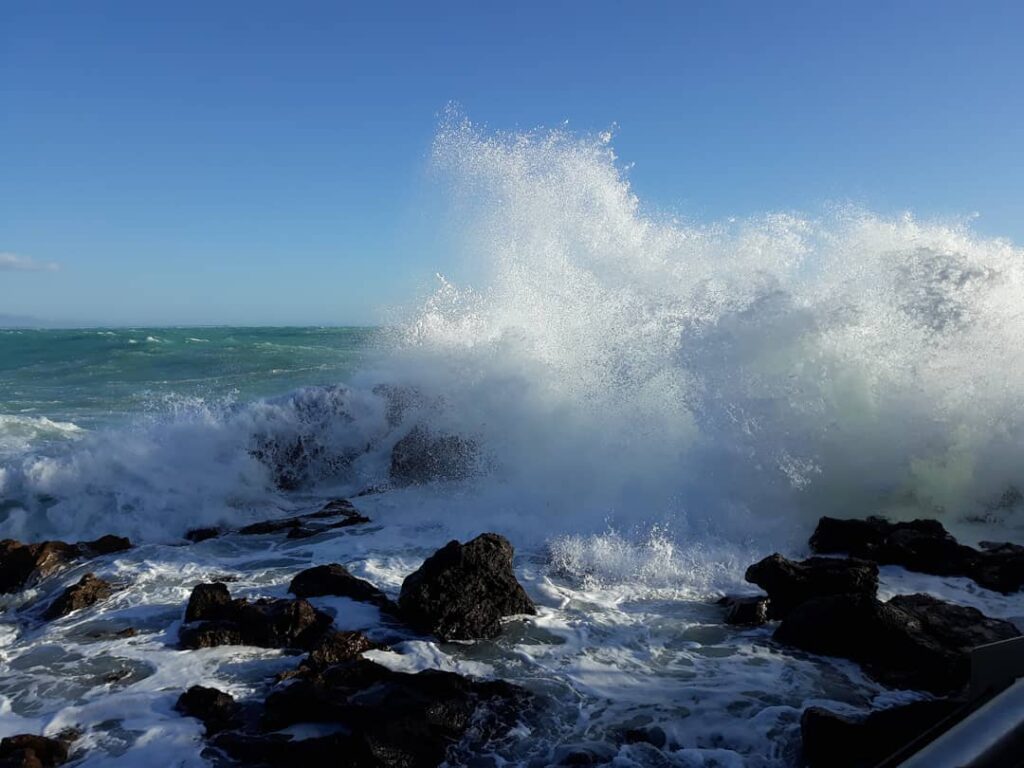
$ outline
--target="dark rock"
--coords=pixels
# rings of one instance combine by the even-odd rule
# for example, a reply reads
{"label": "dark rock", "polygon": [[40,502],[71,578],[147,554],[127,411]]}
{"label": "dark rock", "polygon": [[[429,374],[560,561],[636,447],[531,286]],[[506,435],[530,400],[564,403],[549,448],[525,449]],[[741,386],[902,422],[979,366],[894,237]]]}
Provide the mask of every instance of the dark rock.
{"label": "dark rock", "polygon": [[726,608],[726,614],[724,620],[726,624],[745,626],[759,626],[767,623],[769,614],[770,598],[763,596],[746,596],[742,597],[724,597],[718,603]]}
{"label": "dark rock", "polygon": [[0,541],[0,593],[13,593],[52,574],[75,560],[109,554],[125,550],[132,546],[128,539],[108,535],[94,541],[71,544],[59,541],[46,541],[27,545],[11,539]]}
{"label": "dark rock", "polygon": [[357,658],[364,652],[378,647],[359,631],[331,631],[323,635],[310,651],[306,664],[313,668],[322,668]]}
{"label": "dark rock", "polygon": [[405,578],[400,593],[399,606],[404,618],[416,629],[434,634],[443,640],[485,638],[496,636],[501,630],[500,618],[515,615],[536,613],[535,606],[517,580],[513,568],[513,547],[503,536],[486,532],[464,545],[454,540],[428,558],[419,569]]}
{"label": "dark rock", "polygon": [[[527,699],[520,689],[502,682],[475,682],[452,673],[430,670],[414,674],[396,672],[362,659],[330,666],[318,673],[296,679],[272,692],[266,703],[266,728],[279,729],[301,722],[340,723],[352,733],[345,752],[355,766],[436,766],[444,762],[448,749],[464,735],[472,722],[481,736],[504,730],[510,725],[510,713]],[[480,718],[478,709],[483,703],[496,715],[493,721]]]}
{"label": "dark rock", "polygon": [[176,710],[187,716],[196,718],[204,723],[207,736],[238,725],[238,707],[232,696],[217,689],[200,686],[193,686],[180,696],[175,705]]}
{"label": "dark rock", "polygon": [[106,581],[88,572],[75,584],[67,588],[44,612],[43,617],[48,620],[59,618],[77,610],[91,606],[110,597],[113,592],[112,586]]}
{"label": "dark rock", "polygon": [[335,563],[306,569],[295,576],[289,586],[289,592],[300,598],[306,598],[330,595],[346,597],[358,601],[371,603],[389,611],[394,610],[395,605],[386,595],[369,582],[354,576],[343,566]]}
{"label": "dark rock", "polygon": [[845,520],[822,517],[810,541],[813,550],[822,553],[844,553],[873,560],[881,564],[898,565],[914,571],[945,576],[963,576],[971,578],[984,587],[1006,593],[1017,591],[1024,585],[1024,548],[1017,545],[985,543],[981,550],[961,544],[936,520],[924,519],[893,523],[881,517]]}
{"label": "dark rock", "polygon": [[667,736],[662,728],[656,726],[645,728],[634,728],[626,730],[623,734],[623,742],[628,744],[647,743],[659,749],[664,748],[667,742]]}
{"label": "dark rock", "polygon": [[197,585],[190,598],[185,617],[186,623],[179,632],[179,641],[183,648],[200,648],[228,644],[250,645],[269,648],[292,648],[309,649],[315,645],[332,624],[329,616],[317,610],[305,600],[260,599],[255,601],[231,598],[224,583]]}
{"label": "dark rock", "polygon": [[[346,500],[333,500],[318,512],[286,518],[259,522],[240,528],[239,533],[243,535],[263,535],[288,531],[288,538],[302,538],[326,531],[370,522],[369,518],[359,513],[351,503]],[[319,522],[327,519],[334,519],[330,522]]]}
{"label": "dark rock", "polygon": [[224,531],[218,527],[204,527],[191,529],[186,532],[185,537],[189,542],[198,543],[210,539],[218,537],[222,535]]}
{"label": "dark rock", "polygon": [[3,738],[0,742],[0,768],[48,768],[66,763],[68,757],[68,745],[65,741],[31,734],[21,734]]}
{"label": "dark rock", "polygon": [[867,594],[843,594],[811,599],[794,608],[782,621],[773,636],[776,641],[814,653],[847,658],[862,664],[869,675],[888,685],[944,693],[960,689],[969,679],[968,651],[976,645],[1018,636],[1019,632],[1008,622],[988,618],[974,609],[952,605],[921,595],[883,603]]}
{"label": "dark rock", "polygon": [[803,745],[803,759],[808,768],[871,768],[895,753],[957,710],[962,704],[954,700],[932,700],[916,702],[871,713],[865,717],[853,717],[837,714],[819,707],[811,707],[805,710],[801,718],[801,733]]}
{"label": "dark rock", "polygon": [[814,557],[801,561],[792,561],[776,553],[750,566],[745,573],[746,580],[759,586],[767,592],[770,598],[769,613],[772,618],[785,617],[793,608],[810,599],[832,595],[852,593],[875,596],[878,584],[878,568],[874,563],[852,558],[847,559]]}
{"label": "dark rock", "polygon": [[478,451],[475,442],[453,435],[435,435],[424,428],[417,426],[396,443],[392,451],[390,475],[392,482],[398,485],[420,484],[437,481],[450,481],[464,479],[472,474]]}

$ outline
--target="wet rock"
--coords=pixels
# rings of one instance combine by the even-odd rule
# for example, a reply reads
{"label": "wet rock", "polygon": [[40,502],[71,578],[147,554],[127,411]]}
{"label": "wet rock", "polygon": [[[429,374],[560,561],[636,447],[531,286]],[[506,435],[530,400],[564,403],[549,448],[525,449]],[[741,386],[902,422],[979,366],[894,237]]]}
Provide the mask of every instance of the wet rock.
{"label": "wet rock", "polygon": [[962,705],[956,700],[931,700],[916,702],[871,713],[866,716],[854,717],[838,714],[819,707],[811,707],[805,710],[801,718],[801,734],[803,746],[803,759],[808,768],[871,768],[896,752],[953,713]]}
{"label": "wet rock", "polygon": [[197,543],[221,536],[225,532],[220,527],[204,527],[202,528],[196,528],[188,530],[185,535],[185,539],[193,543]]}
{"label": "wet rock", "polygon": [[239,717],[238,707],[232,696],[215,688],[199,686],[193,686],[180,696],[175,705],[175,709],[186,716],[193,717],[203,722],[208,736],[238,725]]}
{"label": "wet rock", "polygon": [[305,598],[332,595],[346,597],[357,601],[371,603],[389,611],[395,610],[396,606],[387,596],[371,583],[354,576],[343,566],[335,563],[308,568],[296,575],[289,586],[289,592],[300,598]]}
{"label": "wet rock", "polygon": [[3,738],[0,742],[0,768],[47,768],[64,764],[68,758],[68,745],[66,741],[32,734],[21,734]]}
{"label": "wet rock", "polygon": [[329,616],[317,610],[305,600],[260,599],[255,601],[231,599],[226,586],[221,583],[197,585],[190,598],[185,617],[186,622],[179,631],[179,641],[182,647],[195,649],[223,645],[249,645],[268,648],[292,648],[309,649],[315,645],[332,624]]}
{"label": "wet rock", "polygon": [[88,572],[75,584],[65,589],[63,593],[47,608],[43,615],[44,619],[51,620],[62,617],[74,611],[91,606],[98,602],[108,599],[113,592],[112,586],[106,581]]}
{"label": "wet rock", "polygon": [[935,693],[947,693],[961,688],[969,678],[968,651],[977,645],[1015,637],[1020,634],[1010,622],[988,618],[975,609],[952,605],[924,595],[906,596],[884,603],[867,594],[841,594],[807,600],[788,613],[774,633],[774,640],[812,653],[847,658],[862,664],[869,675],[889,686],[925,690]]}
{"label": "wet rock", "polygon": [[980,550],[960,543],[936,520],[924,519],[893,523],[881,517],[843,520],[823,516],[810,540],[811,548],[820,553],[844,553],[873,560],[881,564],[899,565],[913,571],[945,576],[963,576],[971,578],[984,587],[1006,593],[1017,591],[1024,585],[1024,546],[986,542]]}
{"label": "wet rock", "polygon": [[14,593],[52,574],[61,568],[76,560],[110,554],[129,549],[132,543],[126,538],[108,535],[93,541],[71,544],[59,541],[47,541],[31,544],[26,544],[10,539],[0,541],[0,593]]}
{"label": "wet rock", "polygon": [[263,521],[243,527],[238,532],[243,535],[261,535],[286,532],[289,538],[302,538],[326,531],[370,522],[369,518],[359,513],[351,503],[346,500],[334,500],[317,512],[313,513],[275,520]]}
{"label": "wet rock", "polygon": [[320,669],[357,658],[364,652],[379,647],[360,632],[354,631],[331,631],[324,634],[312,648],[305,663],[307,667]]}
{"label": "wet rock", "polygon": [[[430,670],[412,674],[395,672],[365,659],[329,666],[320,673],[297,679],[273,691],[266,701],[266,728],[278,729],[302,722],[337,723],[347,728],[350,734],[345,753],[355,766],[436,766],[444,762],[447,750],[464,735],[472,722],[477,735],[485,738],[508,728],[513,714],[527,699],[521,690],[503,682],[476,682],[452,673]],[[479,717],[482,704],[494,715],[491,719]],[[334,765],[313,760],[312,765]]]}
{"label": "wet rock", "polygon": [[450,481],[464,479],[472,474],[478,451],[476,444],[472,441],[455,435],[437,435],[418,425],[396,443],[392,451],[390,473],[391,481],[397,485],[409,485],[440,481]]}
{"label": "wet rock", "polygon": [[399,605],[403,617],[416,629],[431,633],[444,640],[462,640],[495,637],[501,630],[501,619],[507,616],[536,613],[536,608],[516,578],[513,568],[513,547],[503,536],[486,532],[464,545],[454,540],[428,558],[419,569],[405,579],[400,592]]}
{"label": "wet rock", "polygon": [[720,599],[719,604],[727,608],[724,620],[726,624],[744,626],[759,626],[767,623],[769,615],[770,598],[763,596],[727,597]]}
{"label": "wet rock", "polygon": [[792,561],[776,553],[750,566],[745,573],[746,580],[759,586],[767,592],[770,599],[769,614],[772,618],[783,618],[794,608],[811,599],[838,594],[860,594],[873,597],[877,593],[878,581],[878,568],[874,563],[852,558],[845,559],[821,557],[814,557],[801,561]]}

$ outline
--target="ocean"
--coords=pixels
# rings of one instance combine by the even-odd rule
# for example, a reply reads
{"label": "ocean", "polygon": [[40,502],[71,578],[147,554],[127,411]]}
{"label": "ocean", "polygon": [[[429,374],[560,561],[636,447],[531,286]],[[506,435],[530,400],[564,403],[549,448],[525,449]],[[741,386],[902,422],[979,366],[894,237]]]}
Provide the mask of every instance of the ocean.
{"label": "ocean", "polygon": [[[783,650],[770,642],[770,629],[725,627],[716,597],[757,591],[743,581],[745,566],[774,551],[800,557],[819,516],[937,517],[964,539],[1024,540],[1018,488],[1024,487],[1024,252],[1009,242],[975,235],[968,222],[926,222],[836,206],[816,217],[789,213],[707,224],[681,221],[643,207],[604,135],[581,137],[555,132],[491,135],[457,122],[440,131],[434,160],[457,194],[473,287],[447,281],[388,328],[134,328],[0,331],[0,535],[28,541],[126,535],[139,546],[101,564],[83,565],[0,604],[0,735],[77,726],[85,752],[80,765],[210,765],[199,747],[200,725],[171,709],[179,693],[192,684],[215,685],[242,699],[263,694],[269,677],[295,664],[281,652],[234,646],[184,653],[173,645],[185,600],[197,582],[229,578],[233,595],[283,597],[291,576],[311,564],[340,562],[395,596],[403,578],[446,541],[495,530],[517,546],[516,573],[540,608],[538,616],[487,642],[441,644],[413,636],[374,657],[400,670],[438,668],[517,681],[543,702],[517,733],[480,754],[452,753],[451,764],[546,766],[583,747],[617,766],[789,767],[797,764],[800,713],[812,703],[853,712],[922,696],[885,689],[848,662]],[[415,426],[464,437],[479,449],[468,478],[400,487],[388,486],[391,447]],[[185,532],[205,525],[230,527],[315,509],[338,496],[351,497],[372,525],[299,540],[227,537],[187,545]],[[883,566],[881,595],[925,591],[1024,624],[1024,598],[988,592],[967,579],[931,577]],[[121,587],[108,602],[50,624],[35,619],[34,601],[92,568]],[[379,611],[347,600],[317,598],[341,627],[385,635]],[[658,729],[657,743],[630,743],[621,734],[636,728]],[[137,635],[96,640],[96,630],[131,626]],[[289,463],[286,487],[274,466]]]}

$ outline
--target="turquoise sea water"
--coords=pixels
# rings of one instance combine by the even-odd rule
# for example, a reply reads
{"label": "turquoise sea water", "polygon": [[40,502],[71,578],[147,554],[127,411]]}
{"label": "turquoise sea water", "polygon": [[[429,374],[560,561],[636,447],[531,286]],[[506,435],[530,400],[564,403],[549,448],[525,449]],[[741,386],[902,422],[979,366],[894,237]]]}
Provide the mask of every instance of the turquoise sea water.
{"label": "turquoise sea water", "polygon": [[199,398],[208,402],[231,400],[243,401],[282,394],[302,386],[334,384],[345,380],[379,341],[380,332],[369,328],[256,328],[208,327],[200,328],[136,328],[61,330],[0,330],[0,448],[17,433],[22,444],[31,431],[41,440],[60,431],[47,427],[47,421],[87,429],[110,425],[138,413],[173,409],[181,400]]}

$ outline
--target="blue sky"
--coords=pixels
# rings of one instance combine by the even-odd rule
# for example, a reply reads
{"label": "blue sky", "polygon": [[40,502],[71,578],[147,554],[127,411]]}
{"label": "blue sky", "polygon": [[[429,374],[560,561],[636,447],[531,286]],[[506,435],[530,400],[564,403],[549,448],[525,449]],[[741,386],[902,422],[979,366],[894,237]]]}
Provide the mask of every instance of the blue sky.
{"label": "blue sky", "polygon": [[501,129],[561,124],[586,132],[618,125],[615,146],[642,201],[701,220],[775,210],[818,210],[826,201],[854,201],[885,213],[910,209],[925,217],[980,213],[977,230],[1024,242],[1024,4],[1007,2],[535,2],[496,3],[192,2],[12,2],[0,6],[0,316],[27,316],[69,323],[154,324],[215,323],[372,323],[381,308],[403,302],[449,265],[434,221],[427,160],[440,112],[457,101],[472,120]]}

